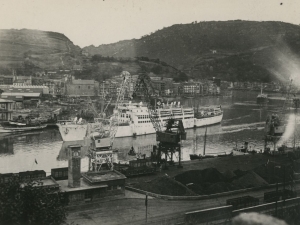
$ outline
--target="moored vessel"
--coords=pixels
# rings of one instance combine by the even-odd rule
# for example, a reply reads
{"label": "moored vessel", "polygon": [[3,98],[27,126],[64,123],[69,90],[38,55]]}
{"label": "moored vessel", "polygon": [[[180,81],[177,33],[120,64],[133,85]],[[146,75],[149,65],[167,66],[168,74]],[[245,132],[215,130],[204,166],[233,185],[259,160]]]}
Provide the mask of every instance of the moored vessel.
{"label": "moored vessel", "polygon": [[[185,129],[206,126],[216,124],[221,122],[223,117],[223,112],[220,106],[218,107],[206,107],[202,109],[198,113],[194,113],[194,109],[190,107],[186,108],[181,106],[180,103],[167,105],[161,104],[156,110],[157,116],[161,124],[165,124],[168,119],[171,118],[182,120]],[[118,126],[117,131],[115,137],[125,137],[141,135],[151,134],[156,132],[150,119],[148,109],[143,103],[132,103],[128,103],[118,107],[118,111],[119,109]],[[69,121],[63,123],[59,123],[58,126],[63,140],[66,141],[83,140],[87,133],[87,124],[80,124]]]}
{"label": "moored vessel", "polygon": [[1,123],[0,129],[0,133],[9,133],[24,132],[29,131],[40,130],[45,128],[48,126],[45,124],[41,124],[41,122],[39,120],[27,117],[28,118],[22,118],[24,117],[20,116],[19,117],[12,120]]}

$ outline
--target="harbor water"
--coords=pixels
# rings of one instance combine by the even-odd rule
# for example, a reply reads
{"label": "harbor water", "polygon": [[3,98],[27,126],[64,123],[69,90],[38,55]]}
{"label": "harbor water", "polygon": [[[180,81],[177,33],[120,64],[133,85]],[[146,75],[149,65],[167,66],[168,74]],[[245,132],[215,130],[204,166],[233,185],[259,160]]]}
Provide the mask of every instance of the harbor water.
{"label": "harbor water", "polygon": [[[223,121],[219,124],[207,127],[206,150],[206,154],[215,154],[230,153],[233,147],[237,145],[241,145],[246,141],[250,143],[253,147],[258,150],[263,148],[263,143],[264,127],[267,115],[271,112],[280,110],[282,106],[260,106],[256,104],[256,100],[257,92],[245,91],[233,91],[231,97],[204,97],[192,99],[182,99],[181,104],[185,106],[198,106],[221,105],[224,112]],[[71,144],[79,144],[83,145],[81,166],[83,172],[88,170],[88,148],[84,142],[74,142],[68,143],[62,141],[59,131],[53,128],[44,130],[40,132],[25,133],[12,135],[0,136],[0,173],[12,173],[30,170],[45,170],[47,174],[50,174],[51,168],[68,167],[67,147]],[[114,157],[116,161],[126,161],[134,159],[134,156],[129,156],[128,152],[132,146],[138,154],[144,154],[150,156],[155,140],[155,134],[141,136],[120,138],[115,139],[113,148],[118,150]],[[189,154],[203,154],[205,128],[187,129],[187,140],[182,141],[182,160],[189,160]]]}

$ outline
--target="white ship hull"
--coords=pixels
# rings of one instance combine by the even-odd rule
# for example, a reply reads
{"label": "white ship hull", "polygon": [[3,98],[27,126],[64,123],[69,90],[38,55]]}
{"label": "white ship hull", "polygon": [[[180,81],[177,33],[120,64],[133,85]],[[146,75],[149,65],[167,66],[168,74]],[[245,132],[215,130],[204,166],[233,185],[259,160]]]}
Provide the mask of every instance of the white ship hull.
{"label": "white ship hull", "polygon": [[86,135],[87,131],[87,124],[57,124],[58,127],[63,141],[76,141],[83,140]]}
{"label": "white ship hull", "polygon": [[[137,136],[141,135],[152,134],[156,132],[149,118],[148,109],[145,107],[140,107],[131,106],[127,107],[123,107],[123,111],[127,109],[126,113],[122,112],[122,114],[119,120],[120,125],[118,126],[115,138],[124,137]],[[165,109],[159,110],[159,116],[161,124],[165,124],[169,117],[182,120],[184,128],[187,129],[197,127],[201,127],[216,124],[222,122],[223,113],[219,110],[215,115],[211,114],[204,116],[198,119],[194,117],[194,112],[192,108],[186,108],[175,107],[164,110]],[[66,124],[58,124],[59,130],[61,134],[63,141],[70,141],[83,140],[89,132],[90,128],[87,124],[81,125],[68,123]],[[171,113],[173,114],[171,117]]]}
{"label": "white ship hull", "polygon": [[[156,132],[151,123],[141,126],[136,126],[133,124],[126,126],[119,126],[115,138],[121,137],[125,137],[142,135],[155,133]],[[189,129],[190,128],[207,126],[219,123],[222,121],[223,114],[220,115],[212,117],[198,119],[194,118],[189,119],[185,120],[182,121],[185,129]]]}
{"label": "white ship hull", "polygon": [[220,123],[221,123],[223,116],[223,114],[220,115],[212,117],[210,117],[198,119],[195,118],[195,123],[194,121],[195,127],[201,127],[215,124]]}

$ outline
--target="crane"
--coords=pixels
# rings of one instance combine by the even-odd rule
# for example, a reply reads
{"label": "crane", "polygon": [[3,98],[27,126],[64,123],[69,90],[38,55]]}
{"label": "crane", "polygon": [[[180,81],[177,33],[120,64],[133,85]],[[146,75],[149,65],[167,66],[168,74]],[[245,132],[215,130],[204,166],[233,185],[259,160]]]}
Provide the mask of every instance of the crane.
{"label": "crane", "polygon": [[121,74],[122,82],[118,91],[117,97],[114,109],[113,108],[113,113],[110,117],[106,118],[102,117],[103,118],[95,118],[95,124],[89,124],[88,130],[88,134],[92,140],[92,144],[89,153],[89,171],[97,171],[101,170],[102,166],[105,164],[109,169],[113,170],[113,153],[112,148],[114,140],[119,124],[119,119],[120,115],[119,106],[123,104],[125,94],[129,87],[130,73],[124,70]]}
{"label": "crane", "polygon": [[162,129],[162,125],[160,121],[156,110],[156,106],[155,99],[152,98],[152,96],[157,97],[157,93],[153,87],[150,77],[145,73],[141,72],[138,77],[133,93],[133,98],[137,96],[139,94],[143,94],[145,101],[147,105],[149,117],[151,122],[153,126],[156,131],[161,131]]}
{"label": "crane", "polygon": [[[166,124],[162,124],[159,117],[155,102],[155,98],[157,97],[150,78],[146,73],[143,72],[139,74],[133,94],[133,98],[139,94],[143,94],[147,105],[149,117],[152,124],[156,132],[156,140],[158,143],[153,149],[153,159],[157,161],[157,165],[161,164],[163,154],[165,157],[165,168],[167,168],[167,164],[168,158],[172,164],[173,162],[173,155],[178,151],[179,163],[179,167],[181,167],[181,140],[186,140],[186,133],[182,121],[177,119],[169,118],[166,122]],[[166,130],[163,130],[165,126]]]}

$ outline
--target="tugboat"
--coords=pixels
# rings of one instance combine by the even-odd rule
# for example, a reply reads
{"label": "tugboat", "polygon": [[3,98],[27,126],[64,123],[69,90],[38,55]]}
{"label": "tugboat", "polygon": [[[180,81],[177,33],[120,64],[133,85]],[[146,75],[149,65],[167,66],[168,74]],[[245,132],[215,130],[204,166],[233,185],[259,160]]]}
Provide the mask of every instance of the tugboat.
{"label": "tugboat", "polygon": [[264,104],[268,103],[269,99],[268,101],[268,95],[267,94],[263,94],[263,85],[261,85],[261,92],[257,97],[257,104]]}
{"label": "tugboat", "polygon": [[249,142],[245,141],[243,145],[241,147],[237,147],[237,143],[236,145],[233,149],[232,151],[232,155],[241,155],[254,154],[259,152],[259,151],[254,149],[255,145],[254,143],[254,146],[249,146]]}

